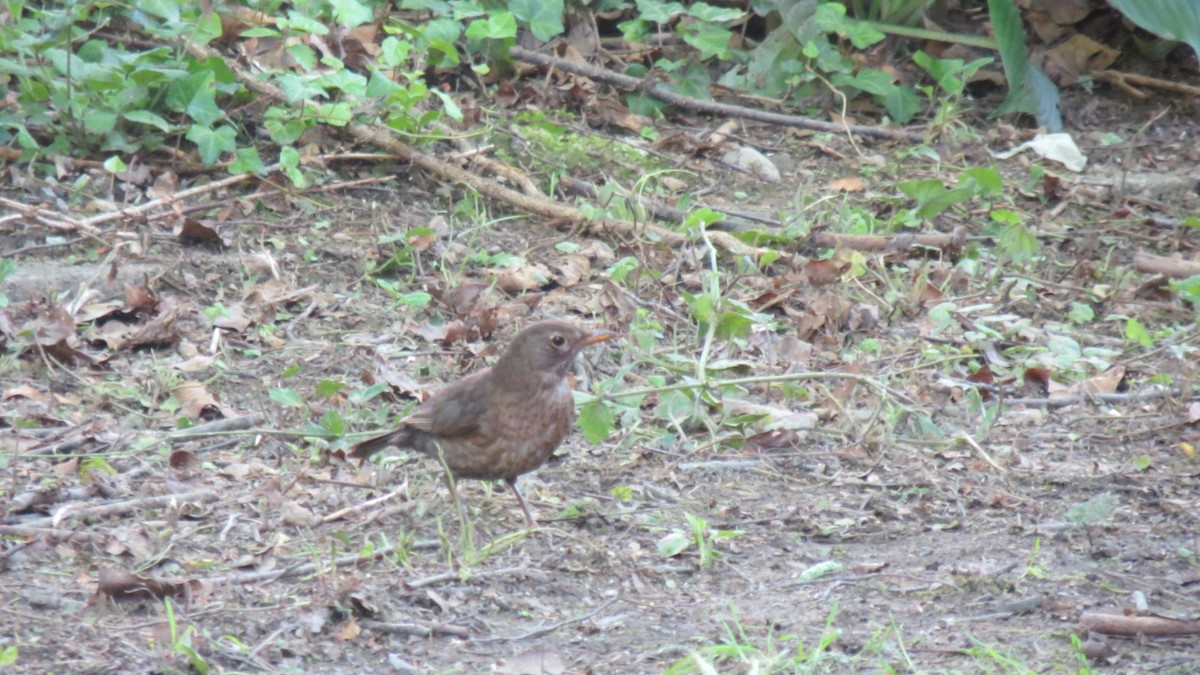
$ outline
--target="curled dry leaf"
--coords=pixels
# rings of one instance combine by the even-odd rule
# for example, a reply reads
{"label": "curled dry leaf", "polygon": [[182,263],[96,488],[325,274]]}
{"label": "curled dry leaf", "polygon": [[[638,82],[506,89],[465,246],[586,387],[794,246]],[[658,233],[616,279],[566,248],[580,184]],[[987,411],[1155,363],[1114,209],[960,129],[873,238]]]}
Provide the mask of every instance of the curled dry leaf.
{"label": "curled dry leaf", "polygon": [[230,243],[221,237],[215,228],[192,218],[185,217],[181,219],[180,228],[177,236],[182,244],[205,244],[222,248],[228,247]]}
{"label": "curled dry leaf", "polygon": [[561,287],[571,287],[588,278],[590,274],[590,262],[586,257],[576,254],[572,254],[565,257],[553,265],[556,272],[555,279]]}
{"label": "curled dry leaf", "polygon": [[298,503],[291,500],[287,500],[280,506],[280,520],[282,524],[303,527],[315,524],[321,521],[309,509]]}
{"label": "curled dry leaf", "polygon": [[864,190],[864,184],[861,177],[853,176],[833,180],[826,185],[826,189],[831,191],[850,192],[860,192]]}
{"label": "curled dry leaf", "polygon": [[490,270],[495,277],[496,287],[508,294],[513,295],[542,288],[551,280],[552,274],[546,266],[540,263],[528,263],[512,267]]}
{"label": "curled dry leaf", "polygon": [[246,316],[244,304],[240,303],[233,303],[225,308],[225,311],[214,319],[214,325],[221,328],[231,329],[240,333],[246,330],[252,323],[251,319]]}
{"label": "curled dry leaf", "polygon": [[204,590],[204,584],[198,580],[189,580],[175,581],[160,579],[147,575],[140,575],[124,570],[117,570],[109,568],[101,568],[98,575],[97,593],[115,599],[144,596],[148,595],[157,598],[171,597],[176,598],[190,598]]}
{"label": "curled dry leaf", "polygon": [[197,381],[186,381],[173,388],[172,393],[181,404],[180,413],[189,419],[194,420],[201,418],[202,416],[227,418],[236,416],[232,411],[219,403],[215,397],[208,390],[204,383]]}
{"label": "curled dry leaf", "polygon": [[158,307],[158,299],[139,287],[127,283],[124,284],[125,298],[125,305],[131,312],[148,314],[151,313]]}

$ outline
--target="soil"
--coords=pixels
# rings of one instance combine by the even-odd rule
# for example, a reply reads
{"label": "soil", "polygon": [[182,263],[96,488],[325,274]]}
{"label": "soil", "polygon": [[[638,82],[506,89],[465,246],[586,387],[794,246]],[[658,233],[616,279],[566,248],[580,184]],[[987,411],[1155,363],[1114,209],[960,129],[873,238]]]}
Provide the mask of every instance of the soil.
{"label": "soil", "polygon": [[[1008,185],[995,205],[1021,213],[1041,247],[1031,263],[998,260],[986,202],[970,201],[933,219],[930,231],[964,227],[972,238],[960,252],[904,249],[834,256],[832,277],[804,256],[758,269],[719,255],[723,296],[757,310],[748,336],[714,340],[709,350],[688,306],[711,263],[703,242],[673,249],[643,237],[560,232],[547,223],[502,217],[455,189],[414,176],[336,192],[274,193],[212,207],[203,217],[221,226],[212,237],[179,238],[177,221],[129,222],[78,242],[50,240],[41,226],[0,230],[0,248],[36,283],[7,286],[9,322],[41,321],[40,350],[10,337],[0,422],[5,500],[0,643],[20,650],[11,672],[380,672],[621,673],[742,672],[1197,672],[1200,652],[1194,624],[1169,622],[1177,636],[1140,624],[1122,636],[1084,630],[1103,611],[1127,618],[1195,620],[1199,598],[1196,309],[1130,265],[1135,251],[1195,258],[1200,231],[1180,223],[1197,212],[1196,180],[1164,192],[1167,177],[1192,176],[1200,124],[1185,104],[1144,127],[1161,110],[1077,95],[1063,109],[1087,110],[1086,125],[1070,129],[1091,161],[1081,175],[1023,156],[994,164]],[[465,480],[458,488],[471,522],[459,523],[435,461],[395,451],[361,468],[341,462],[339,430],[361,435],[393,424],[424,394],[489,362],[520,326],[551,315],[623,331],[622,342],[590,351],[579,365],[579,389],[615,393],[689,381],[703,353],[713,380],[814,372],[813,378],[722,387],[697,400],[666,391],[614,403],[616,430],[593,445],[576,432],[550,463],[520,482],[541,527],[526,532],[517,502],[504,488]],[[884,218],[908,203],[894,184],[920,177],[954,182],[962,170],[991,164],[979,144],[945,144],[938,165],[904,147],[750,127],[745,139],[787,160],[781,183],[765,184],[709,158],[678,159],[706,204],[796,215],[804,225],[844,232],[862,211]],[[345,163],[330,170],[329,183],[405,169]],[[408,245],[410,253],[378,283],[363,271]],[[523,255],[515,280],[495,282],[502,253]],[[501,289],[546,270],[550,279],[529,293]],[[238,420],[199,436],[178,432],[180,418],[202,425]],[[646,266],[617,282],[611,268],[628,255]],[[831,180],[864,175],[865,191],[836,192]],[[1137,193],[1120,181],[1130,173],[1162,176]],[[70,320],[50,312],[47,290],[59,291]],[[1129,317],[1148,329],[1150,347],[1127,334]],[[14,184],[2,196],[26,200],[32,187]],[[1030,180],[1036,162],[1061,182]],[[1090,322],[1067,318],[1081,303],[1094,312]]]}

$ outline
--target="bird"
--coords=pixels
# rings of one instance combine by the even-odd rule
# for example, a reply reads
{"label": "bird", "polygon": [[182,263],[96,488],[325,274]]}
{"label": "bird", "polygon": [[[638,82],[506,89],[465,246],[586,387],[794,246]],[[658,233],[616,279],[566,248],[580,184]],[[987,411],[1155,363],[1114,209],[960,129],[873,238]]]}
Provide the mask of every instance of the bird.
{"label": "bird", "polygon": [[463,513],[455,487],[456,479],[503,480],[514,494],[524,514],[528,529],[537,525],[517,485],[517,478],[543,465],[568,434],[576,415],[569,375],[577,355],[585,348],[618,337],[610,330],[589,331],[565,320],[542,320],[520,330],[494,365],[458,379],[420,404],[395,429],[352,445],[346,457],[364,461],[388,446],[411,449],[442,460],[448,472],[447,481],[455,506]]}

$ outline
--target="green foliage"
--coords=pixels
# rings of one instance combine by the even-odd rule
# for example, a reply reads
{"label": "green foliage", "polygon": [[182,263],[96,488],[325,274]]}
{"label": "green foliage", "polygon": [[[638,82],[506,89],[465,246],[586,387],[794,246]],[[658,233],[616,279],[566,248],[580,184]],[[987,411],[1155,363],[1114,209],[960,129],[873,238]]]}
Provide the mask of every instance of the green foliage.
{"label": "green foliage", "polygon": [[901,192],[917,202],[913,212],[918,218],[926,219],[936,216],[954,205],[979,197],[990,197],[1003,193],[1003,181],[995,170],[984,168],[973,168],[963,172],[955,188],[951,189],[945,187],[940,179],[917,180],[899,183],[897,187]]}
{"label": "green foliage", "polygon": [[711,529],[706,520],[689,512],[684,513],[688,523],[688,530],[674,529],[658,541],[657,548],[660,554],[666,557],[674,557],[694,545],[698,551],[700,568],[709,569],[720,555],[716,548],[717,541],[730,539],[743,534],[742,531]]}
{"label": "green foliage", "polygon": [[[0,142],[19,146],[27,160],[45,152],[74,155],[152,152],[161,146],[187,143],[206,166],[228,160],[228,171],[263,173],[267,168],[253,134],[238,112],[255,98],[220,58],[197,59],[180,48],[184,40],[202,46],[221,34],[219,14],[201,12],[201,4],[166,1],[134,4],[48,2],[16,5],[13,19],[0,27],[0,74],[15,91],[18,105],[0,109]],[[328,35],[330,22],[352,27],[373,21],[373,8],[353,0],[315,0],[278,18],[276,26],[250,29],[246,34],[266,39],[289,39],[290,69],[273,70],[268,77],[288,96],[288,105],[271,104],[260,114],[282,166],[297,188],[306,186],[295,144],[303,132],[315,125],[346,126],[365,100],[375,102],[385,124],[402,131],[418,132],[443,115],[459,119],[461,112],[449,97],[425,87],[421,60],[443,62],[456,60],[458,34],[444,22],[420,29],[394,21],[387,23],[377,62],[354,72],[332,56],[321,57],[303,37]],[[91,37],[96,27],[113,25],[133,27],[156,45],[133,50],[120,43]],[[510,12],[487,18],[482,38],[513,37],[516,25]]]}
{"label": "green foliage", "polygon": [[998,44],[1009,89],[1005,102],[992,114],[993,118],[1011,112],[1024,112],[1034,115],[1038,123],[1052,133],[1061,131],[1063,126],[1058,106],[1059,96],[1057,88],[1041,70],[1029,60],[1026,36],[1017,7],[1012,0],[988,0],[989,13]]}
{"label": "green foliage", "polygon": [[1192,0],[1110,0],[1110,4],[1137,25],[1161,37],[1171,40],[1185,42],[1200,58],[1200,4]]}
{"label": "green foliage", "polygon": [[598,398],[587,402],[579,409],[578,423],[585,438],[589,443],[595,444],[607,438],[615,428],[615,419],[612,411],[604,401]]}

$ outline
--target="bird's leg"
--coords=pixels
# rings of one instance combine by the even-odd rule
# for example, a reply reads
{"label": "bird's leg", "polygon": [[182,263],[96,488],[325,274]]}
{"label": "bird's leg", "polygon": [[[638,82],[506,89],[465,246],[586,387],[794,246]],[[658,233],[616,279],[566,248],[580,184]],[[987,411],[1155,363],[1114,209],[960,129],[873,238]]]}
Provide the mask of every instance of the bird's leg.
{"label": "bird's leg", "polygon": [[517,486],[516,477],[512,478],[506,478],[505,482],[509,487],[515,496],[523,511],[528,529],[533,529],[538,526],[527,505],[527,504]]}

